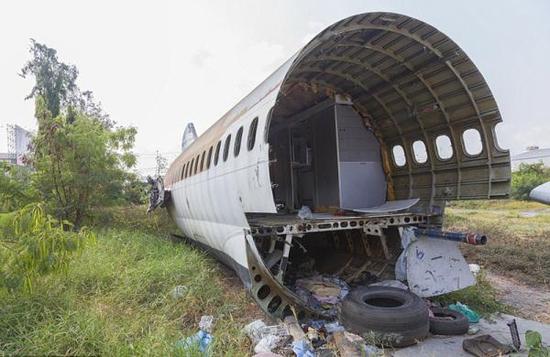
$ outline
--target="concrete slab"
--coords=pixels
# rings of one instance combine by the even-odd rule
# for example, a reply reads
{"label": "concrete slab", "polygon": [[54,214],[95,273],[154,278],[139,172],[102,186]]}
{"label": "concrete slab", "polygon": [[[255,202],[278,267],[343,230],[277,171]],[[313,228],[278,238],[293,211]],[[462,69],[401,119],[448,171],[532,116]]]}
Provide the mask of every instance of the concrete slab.
{"label": "concrete slab", "polygon": [[482,319],[476,326],[480,328],[480,332],[473,336],[432,336],[416,345],[398,350],[391,351],[390,355],[396,357],[438,356],[460,356],[469,357],[473,356],[462,349],[462,340],[485,334],[489,334],[502,343],[512,345],[511,337],[507,322],[515,318],[522,344],[522,350],[519,356],[527,356],[525,349],[525,332],[528,330],[534,330],[539,332],[542,336],[543,342],[550,343],[550,324],[545,324],[512,316],[510,315],[502,314],[489,319]]}

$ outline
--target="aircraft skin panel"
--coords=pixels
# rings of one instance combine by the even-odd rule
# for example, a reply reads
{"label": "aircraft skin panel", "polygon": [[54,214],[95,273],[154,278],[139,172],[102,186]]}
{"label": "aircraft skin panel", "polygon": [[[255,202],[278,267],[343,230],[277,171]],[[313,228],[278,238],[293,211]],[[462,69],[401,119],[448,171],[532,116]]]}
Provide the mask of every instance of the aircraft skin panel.
{"label": "aircraft skin panel", "polygon": [[[269,146],[265,141],[264,129],[267,125],[268,113],[276,96],[276,92],[266,97],[264,101],[245,114],[242,119],[230,125],[221,137],[222,142],[218,164],[214,165],[214,153],[210,168],[201,172],[174,183],[171,187],[173,206],[169,211],[178,226],[186,236],[226,254],[240,265],[246,268],[247,264],[244,232],[249,226],[244,212],[263,212],[276,213],[269,176]],[[248,128],[256,117],[258,121],[255,143],[252,150],[248,150]],[[235,134],[242,125],[243,131],[239,154],[235,157],[234,152]],[[232,135],[227,161],[223,161],[224,142],[228,134]]]}

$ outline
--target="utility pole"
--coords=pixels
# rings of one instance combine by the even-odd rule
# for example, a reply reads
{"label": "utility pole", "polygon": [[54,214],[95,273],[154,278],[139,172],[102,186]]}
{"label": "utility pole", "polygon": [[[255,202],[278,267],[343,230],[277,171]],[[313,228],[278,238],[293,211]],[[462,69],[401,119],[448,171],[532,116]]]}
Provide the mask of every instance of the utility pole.
{"label": "utility pole", "polygon": [[167,166],[167,159],[157,150],[155,155],[156,167],[156,176],[158,177],[165,174]]}

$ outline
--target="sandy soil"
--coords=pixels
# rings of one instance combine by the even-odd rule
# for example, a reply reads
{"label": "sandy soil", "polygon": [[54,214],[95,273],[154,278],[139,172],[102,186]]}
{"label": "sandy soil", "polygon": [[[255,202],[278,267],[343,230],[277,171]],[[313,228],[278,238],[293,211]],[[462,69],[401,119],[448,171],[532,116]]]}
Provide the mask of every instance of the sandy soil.
{"label": "sandy soil", "polygon": [[499,300],[506,304],[511,306],[516,309],[515,314],[521,317],[545,323],[550,323],[550,290],[543,286],[539,287],[529,286],[515,279],[496,274],[491,272],[486,275],[488,279],[497,290]]}

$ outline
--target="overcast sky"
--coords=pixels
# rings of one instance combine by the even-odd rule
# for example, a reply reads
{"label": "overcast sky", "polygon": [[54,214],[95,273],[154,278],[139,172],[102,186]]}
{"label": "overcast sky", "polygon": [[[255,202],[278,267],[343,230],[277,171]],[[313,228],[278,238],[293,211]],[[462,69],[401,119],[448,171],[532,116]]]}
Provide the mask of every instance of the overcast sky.
{"label": "overcast sky", "polygon": [[32,79],[23,79],[17,74],[29,56],[29,39],[33,38],[56,49],[61,60],[77,66],[80,72],[78,83],[81,88],[92,90],[111,118],[121,125],[132,125],[138,128],[136,151],[140,156],[139,170],[148,174],[154,166],[153,154],[157,149],[172,159],[179,151],[182,132],[187,122],[193,121],[199,135],[317,33],[338,20],[361,12],[386,11],[402,13],[425,21],[448,35],[469,55],[485,77],[499,105],[504,121],[498,132],[500,145],[517,154],[530,144],[550,148],[550,111],[547,105],[550,101],[550,1],[411,1],[290,1],[149,1],[5,1],[0,4],[0,152],[5,150],[5,123],[15,123],[28,129],[34,129],[33,102],[23,100],[33,85]]}

